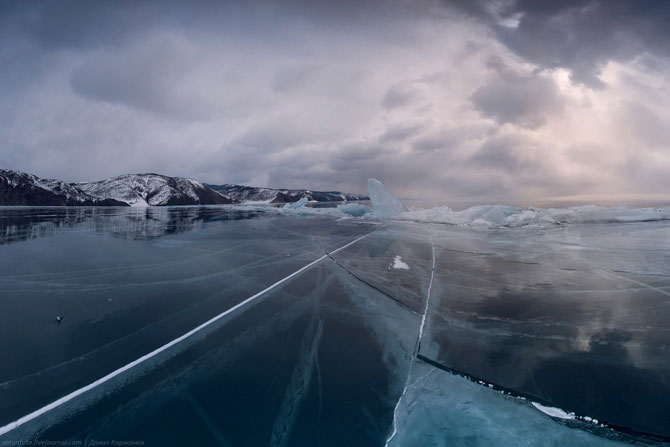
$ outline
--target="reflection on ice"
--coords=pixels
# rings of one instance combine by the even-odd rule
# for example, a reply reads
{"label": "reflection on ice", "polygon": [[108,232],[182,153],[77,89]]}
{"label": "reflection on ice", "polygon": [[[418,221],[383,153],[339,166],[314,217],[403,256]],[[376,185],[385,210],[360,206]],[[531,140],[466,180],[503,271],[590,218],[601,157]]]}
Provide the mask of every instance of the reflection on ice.
{"label": "reflection on ice", "polygon": [[138,240],[149,240],[168,235],[201,230],[204,224],[229,220],[242,220],[257,218],[263,213],[262,209],[255,210],[247,208],[242,210],[225,207],[148,207],[144,208],[112,207],[54,207],[46,208],[10,207],[2,210],[0,214],[0,244],[17,242],[50,236],[65,232],[94,232],[109,235],[116,238]]}
{"label": "reflection on ice", "polygon": [[[534,229],[473,231],[457,227],[436,228],[437,266],[426,334],[422,343],[422,355],[450,368],[521,394],[532,396],[577,415],[595,417],[622,429],[668,437],[667,419],[670,414],[670,385],[665,352],[669,341],[667,295],[670,288],[667,266],[670,226],[664,222],[650,223],[585,225],[549,230]],[[659,276],[641,276],[630,272],[667,272]]]}
{"label": "reflection on ice", "polygon": [[[670,250],[670,227],[666,222],[578,225],[557,228],[495,229],[476,231],[458,226],[441,226],[395,222],[389,223],[336,260],[358,278],[401,302],[418,315],[422,315],[429,288],[433,287],[426,330],[421,342],[421,355],[459,372],[482,379],[518,394],[532,396],[549,406],[575,412],[579,417],[603,419],[610,428],[667,438],[670,392],[665,351],[669,345],[667,294],[670,290],[667,261]],[[435,278],[432,282],[430,255],[433,243],[436,255]],[[412,270],[393,269],[398,255]],[[639,276],[640,272],[657,272],[656,276]]]}

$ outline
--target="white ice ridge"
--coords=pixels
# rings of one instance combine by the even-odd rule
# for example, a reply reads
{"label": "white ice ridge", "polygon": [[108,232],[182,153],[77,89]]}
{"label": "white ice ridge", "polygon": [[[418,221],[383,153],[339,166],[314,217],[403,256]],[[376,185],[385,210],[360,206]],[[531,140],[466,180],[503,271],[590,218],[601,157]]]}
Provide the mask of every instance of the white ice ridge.
{"label": "white ice ridge", "polygon": [[410,267],[407,263],[403,262],[401,256],[397,255],[396,255],[393,262],[392,267],[395,269],[402,269],[409,270]]}
{"label": "white ice ridge", "polygon": [[239,309],[312,267],[321,261],[369,236],[371,232],[357,238],[343,246],[323,255],[319,258],[306,265],[232,307],[164,345],[125,365],[115,370],[99,379],[60,398],[4,426],[0,427],[0,436],[1,436],[46,413],[103,384],[125,372],[183,341],[217,321]]}
{"label": "white ice ridge", "polygon": [[[335,208],[316,208],[301,206],[299,202],[281,208],[255,207],[259,210],[334,216],[343,218],[388,219],[426,223],[436,223],[480,227],[544,227],[552,225],[626,223],[670,220],[670,206],[655,208],[608,207],[591,205],[563,208],[544,208],[530,207],[526,208],[503,205],[488,205],[474,206],[461,211],[455,211],[445,205],[431,208],[414,208],[408,209],[378,180],[370,178],[368,184],[371,206],[355,203],[343,204]],[[249,204],[231,207],[249,210]]]}
{"label": "white ice ridge", "polygon": [[670,207],[654,208],[607,207],[591,205],[563,208],[525,208],[503,205],[483,205],[473,207],[460,211],[454,211],[447,206],[443,206],[426,209],[420,208],[415,208],[395,216],[396,219],[420,222],[442,223],[471,226],[504,226],[508,227],[541,226],[556,224],[644,222],[649,221],[670,220]]}
{"label": "white ice ridge", "polygon": [[533,406],[542,412],[552,417],[563,419],[575,419],[575,414],[571,412],[569,413],[559,408],[545,406],[535,402],[531,402]]}
{"label": "white ice ridge", "polygon": [[432,257],[432,262],[431,273],[424,310],[420,325],[417,339],[414,350],[410,359],[410,364],[407,377],[403,391],[394,408],[393,419],[393,431],[387,439],[385,445],[387,447],[397,433],[397,413],[400,405],[410,386],[409,383],[412,372],[412,366],[414,363],[414,359],[418,353],[426,321],[434,276],[436,263],[435,247],[433,238],[431,235]]}

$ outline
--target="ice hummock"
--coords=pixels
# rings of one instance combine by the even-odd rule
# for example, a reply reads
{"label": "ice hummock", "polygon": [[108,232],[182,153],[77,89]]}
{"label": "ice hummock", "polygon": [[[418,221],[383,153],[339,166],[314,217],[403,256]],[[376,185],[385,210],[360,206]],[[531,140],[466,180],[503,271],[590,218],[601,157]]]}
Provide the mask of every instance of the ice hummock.
{"label": "ice hummock", "polygon": [[361,204],[353,203],[349,203],[337,206],[337,211],[349,216],[357,217],[361,217],[371,213],[373,211],[369,207]]}
{"label": "ice hummock", "polygon": [[289,209],[299,209],[305,207],[309,200],[305,197],[300,198],[297,202],[289,203],[284,205],[284,208]]}
{"label": "ice hummock", "polygon": [[455,211],[447,206],[441,206],[427,209],[415,208],[395,217],[399,219],[418,222],[435,223],[443,223],[467,226],[506,227],[544,226],[560,224],[597,224],[643,222],[666,220],[670,220],[670,207],[654,208],[607,207],[595,205],[590,205],[562,208],[539,208],[533,207],[525,208],[503,205],[482,205],[473,207],[460,211]]}
{"label": "ice hummock", "polygon": [[[611,207],[589,205],[559,208],[519,207],[515,206],[495,204],[474,206],[458,212],[445,205],[429,208],[406,207],[378,180],[370,177],[368,184],[371,206],[355,203],[343,204],[333,208],[318,208],[306,207],[307,199],[286,205],[280,209],[293,210],[303,213],[337,216],[347,218],[390,219],[414,222],[446,224],[473,227],[508,227],[512,228],[525,227],[547,227],[557,225],[584,224],[602,224],[665,221],[670,219],[670,206],[655,208],[632,208],[623,206]],[[249,204],[241,205],[248,209]]]}
{"label": "ice hummock", "polygon": [[[453,210],[447,206],[440,206],[432,208],[411,208],[407,211],[401,202],[384,189],[384,200],[379,200],[379,195],[373,199],[372,208],[361,204],[354,203],[339,205],[335,208],[317,208],[307,207],[298,202],[277,209],[312,214],[351,218],[372,218],[383,219],[390,218],[403,221],[427,223],[448,224],[471,227],[498,228],[504,227],[513,228],[525,227],[536,228],[559,225],[582,224],[607,224],[664,221],[670,220],[670,207],[650,208],[608,207],[595,205],[561,208],[539,208],[533,207],[525,208],[503,205],[486,205],[476,206],[460,211]],[[260,210],[268,211],[267,204],[242,204],[237,206],[246,210],[256,205]]]}
{"label": "ice hummock", "polygon": [[368,181],[368,189],[373,213],[379,217],[386,218],[398,216],[400,214],[408,211],[406,207],[378,180],[371,178]]}

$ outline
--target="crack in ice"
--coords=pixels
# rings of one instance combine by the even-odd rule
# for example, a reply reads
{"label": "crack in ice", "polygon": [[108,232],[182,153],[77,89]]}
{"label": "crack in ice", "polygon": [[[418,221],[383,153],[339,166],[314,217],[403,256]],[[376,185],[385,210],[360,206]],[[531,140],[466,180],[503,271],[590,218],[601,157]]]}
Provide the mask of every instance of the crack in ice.
{"label": "crack in ice", "polygon": [[670,292],[666,291],[662,289],[631,278],[624,277],[608,271],[600,270],[596,272],[602,276],[609,277],[613,277],[622,280],[628,281],[639,285],[667,296],[670,296]]}
{"label": "crack in ice", "polygon": [[431,295],[432,285],[434,277],[436,261],[435,247],[432,235],[431,237],[432,257],[432,262],[431,273],[424,310],[421,321],[418,335],[414,350],[410,359],[410,363],[407,376],[403,390],[394,408],[393,417],[393,430],[391,434],[386,440],[385,447],[388,447],[390,443],[397,433],[397,413],[400,403],[410,387],[417,384],[427,377],[429,373],[425,375],[411,385],[409,383],[411,376],[413,362],[419,351],[425,325],[429,303]]}
{"label": "crack in ice", "polygon": [[[327,251],[315,238],[314,234],[312,234],[314,241],[335,264],[337,266],[353,277],[355,279],[381,294],[396,304],[400,306],[404,309],[415,315],[421,315],[413,309],[408,305],[401,300],[393,296],[387,292],[367,281],[362,278],[352,271],[348,269],[340,263],[337,259],[332,256],[335,252],[329,253]],[[373,230],[370,234],[378,230]]]}

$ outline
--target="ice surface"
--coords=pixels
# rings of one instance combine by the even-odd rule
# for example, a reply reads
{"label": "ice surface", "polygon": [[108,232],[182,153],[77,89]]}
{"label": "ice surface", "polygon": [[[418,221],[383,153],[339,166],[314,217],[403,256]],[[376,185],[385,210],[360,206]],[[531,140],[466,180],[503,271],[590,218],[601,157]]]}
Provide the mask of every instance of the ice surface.
{"label": "ice surface", "polygon": [[[453,225],[431,226],[437,253],[437,266],[427,327],[421,345],[421,354],[450,368],[527,396],[533,396],[554,416],[560,414],[551,406],[581,417],[588,415],[613,426],[625,427],[642,432],[668,436],[667,417],[670,407],[658,394],[669,394],[666,347],[669,339],[667,298],[669,293],[668,256],[670,252],[670,223],[660,222],[616,223],[560,226],[552,228],[488,228],[484,231]],[[407,232],[420,227],[424,225],[407,225]]]}
{"label": "ice surface", "polygon": [[[0,214],[0,287],[9,304],[0,344],[10,350],[0,366],[0,426],[148,353],[322,256],[323,261],[232,316],[205,337],[173,351],[185,354],[164,359],[169,364],[111,392],[99,405],[77,404],[82,413],[54,413],[51,420],[63,424],[40,436],[55,440],[65,432],[74,439],[146,434],[165,440],[162,444],[209,445],[226,438],[239,445],[382,445],[397,427],[389,445],[415,446],[434,445],[620,445],[630,441],[607,426],[666,435],[670,390],[667,371],[670,222],[614,223],[581,225],[529,224],[516,228],[490,223],[519,213],[512,207],[481,207],[460,225],[431,225],[402,221],[406,212],[390,219],[378,219],[364,205],[350,204],[336,208],[183,207],[150,209],[9,209]],[[189,436],[202,442],[172,438],[185,425]],[[431,365],[481,380],[479,384]],[[500,393],[501,388],[543,404]],[[65,315],[64,325],[53,325],[53,316]],[[341,252],[332,251],[368,234]],[[40,344],[24,334],[39,334]]]}
{"label": "ice surface", "polygon": [[371,177],[368,181],[368,189],[373,212],[376,216],[385,218],[394,217],[402,213],[407,211],[407,209],[381,182]]}
{"label": "ice surface", "polygon": [[[395,447],[408,446],[514,446],[518,445],[533,446],[622,446],[624,442],[618,442],[616,434],[591,423],[571,421],[572,427],[556,422],[550,417],[538,411],[522,399],[514,398],[416,360],[409,385],[396,410],[397,430],[386,445]],[[599,431],[599,435],[614,438],[609,439],[592,434],[584,429]]]}
{"label": "ice surface", "polygon": [[[217,320],[191,339],[174,345],[152,360],[166,363],[165,368],[142,368],[142,374],[124,376],[91,389],[92,395],[80,395],[40,420],[35,419],[8,433],[9,439],[32,439],[37,430],[41,439],[141,439],[152,445],[221,445],[220,439],[232,439],[236,445],[380,445],[404,381],[414,343],[417,318],[380,292],[360,282],[325,256],[323,261],[226,318]],[[45,350],[64,357],[48,359],[58,366],[33,376],[0,385],[0,425],[35,408],[45,393],[47,400],[66,393],[63,387],[84,385],[116,365],[140,357],[152,343],[164,343],[213,313],[223,311],[244,297],[262,290],[268,282],[323,256],[323,249],[332,252],[371,230],[362,225],[322,218],[310,219],[267,215],[246,220],[210,220],[203,230],[178,235],[165,233],[170,246],[100,237],[88,231],[62,235],[50,252],[40,250],[40,256],[58,256],[67,242],[75,242],[69,274],[58,275],[62,282],[74,281],[73,288],[65,292],[76,307],[84,296],[72,296],[84,289],[101,300],[88,300],[84,315],[100,315],[103,305],[109,312],[91,327],[89,318],[79,318],[74,308],[67,309],[68,322],[57,329],[41,315],[52,315],[53,309],[39,309],[40,315],[28,320],[50,336]],[[26,288],[34,287],[36,280],[52,278],[51,262],[46,272],[29,271],[31,282],[4,278],[14,284],[10,295],[25,298]],[[110,255],[101,260],[115,264],[91,270],[90,257],[76,250],[100,250]],[[112,327],[119,343],[103,344],[100,351],[87,353],[91,343],[99,343]],[[22,376],[35,366],[9,354],[13,364],[27,370],[12,376]],[[186,307],[169,310],[169,316],[159,314],[181,297]],[[128,280],[144,279],[141,290],[128,290]],[[55,349],[72,336],[79,344],[68,341],[71,352]],[[190,294],[177,282],[161,287],[160,283],[181,277]],[[161,294],[153,305],[145,302],[147,292]],[[128,327],[127,319],[138,322],[141,334]],[[101,299],[113,293],[113,305]],[[20,251],[22,243],[5,246]],[[138,215],[136,210],[124,209],[120,212]],[[126,249],[110,249],[109,244],[120,245]],[[97,330],[108,320],[107,330]],[[145,305],[158,308],[147,313]],[[101,238],[102,244],[86,243]],[[0,372],[7,372],[6,362]]]}

